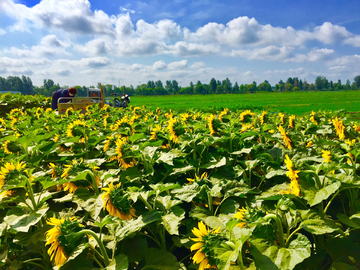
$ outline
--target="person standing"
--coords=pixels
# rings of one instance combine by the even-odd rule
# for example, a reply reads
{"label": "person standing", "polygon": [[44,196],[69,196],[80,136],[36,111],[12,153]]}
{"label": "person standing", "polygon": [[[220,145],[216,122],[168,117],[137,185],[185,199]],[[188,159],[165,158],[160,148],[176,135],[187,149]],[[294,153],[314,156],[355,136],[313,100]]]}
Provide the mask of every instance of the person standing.
{"label": "person standing", "polygon": [[[59,89],[54,92],[52,98],[52,110],[56,110],[58,107],[58,102],[59,98],[66,97],[74,97],[77,93],[77,92],[76,88],[72,87],[68,89]],[[71,99],[63,99],[59,101],[61,102],[59,103],[65,103],[71,101]]]}

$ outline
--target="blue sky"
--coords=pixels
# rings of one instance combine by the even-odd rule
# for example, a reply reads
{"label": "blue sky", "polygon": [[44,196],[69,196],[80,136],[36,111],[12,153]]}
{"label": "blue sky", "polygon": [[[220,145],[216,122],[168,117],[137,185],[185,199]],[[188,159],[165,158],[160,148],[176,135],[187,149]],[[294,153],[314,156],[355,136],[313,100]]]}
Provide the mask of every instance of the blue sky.
{"label": "blue sky", "polygon": [[282,0],[175,0],[171,1],[155,0],[148,1],[80,0],[0,0],[0,77],[28,75],[36,86],[42,85],[44,79],[51,79],[62,85],[95,85],[99,82],[106,84],[136,85],[152,80],[177,80],[184,87],[199,80],[203,83],[209,83],[210,79],[222,80],[228,77],[233,83],[244,84],[268,80],[273,86],[281,79],[285,81],[288,77],[297,77],[310,83],[318,76],[324,76],[329,80],[353,81],[354,77],[360,74],[360,0],[354,0],[311,0],[296,1]]}

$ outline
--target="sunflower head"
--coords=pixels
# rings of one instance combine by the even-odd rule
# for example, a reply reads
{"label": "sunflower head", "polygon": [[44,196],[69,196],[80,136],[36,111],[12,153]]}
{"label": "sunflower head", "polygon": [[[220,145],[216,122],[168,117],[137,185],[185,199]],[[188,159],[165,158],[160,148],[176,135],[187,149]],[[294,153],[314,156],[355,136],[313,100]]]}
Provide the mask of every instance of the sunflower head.
{"label": "sunflower head", "polygon": [[50,218],[47,222],[47,224],[55,226],[45,233],[46,239],[45,245],[51,245],[49,249],[48,248],[48,253],[52,261],[54,258],[54,265],[60,266],[64,264],[67,259],[70,255],[83,240],[88,237],[84,235],[79,235],[75,233],[81,231],[83,226],[75,219],[77,218],[64,219]]}
{"label": "sunflower head", "polygon": [[[72,164],[65,165],[64,164],[65,168],[61,175],[61,178],[65,179],[69,178],[70,179],[77,175],[77,174],[86,170],[92,171],[95,174],[98,167],[88,164],[83,163],[83,159],[77,160],[73,159],[75,160],[72,160]],[[79,180],[70,182],[63,184],[63,186],[64,190],[73,193],[79,188],[93,189],[94,187],[93,183],[91,179],[86,179],[82,180]],[[96,184],[99,184],[99,178],[95,177],[98,183]]]}
{"label": "sunflower head", "polygon": [[129,198],[129,196],[121,187],[121,183],[115,186],[111,183],[105,188],[102,189],[107,192],[105,192],[102,196],[103,201],[104,199],[104,209],[106,208],[110,215],[118,217],[123,220],[133,219],[131,218],[135,217],[135,209],[131,206]]}
{"label": "sunflower head", "polygon": [[215,252],[215,248],[221,245],[222,242],[225,241],[225,237],[220,233],[220,228],[215,228],[211,230],[207,228],[207,227],[201,220],[198,224],[198,228],[194,227],[191,232],[197,237],[195,238],[189,238],[195,242],[190,248],[191,252],[197,250],[192,259],[195,264],[199,264],[199,270],[201,270],[209,268],[213,268],[217,264],[217,260]]}
{"label": "sunflower head", "polygon": [[21,147],[16,141],[11,141],[7,140],[2,144],[2,148],[3,148],[5,153],[11,155],[11,154],[15,154],[18,155],[22,148]]}
{"label": "sunflower head", "polygon": [[234,218],[239,220],[239,223],[235,226],[243,228],[246,226],[246,218],[248,211],[248,209],[243,207],[244,208],[238,209],[238,211],[234,216]]}
{"label": "sunflower head", "polygon": [[4,164],[4,166],[0,168],[0,189],[6,182],[7,181],[13,179],[18,179],[23,176],[26,176],[26,170],[24,170],[24,169],[26,165],[24,162],[21,162],[13,163],[8,162]]}

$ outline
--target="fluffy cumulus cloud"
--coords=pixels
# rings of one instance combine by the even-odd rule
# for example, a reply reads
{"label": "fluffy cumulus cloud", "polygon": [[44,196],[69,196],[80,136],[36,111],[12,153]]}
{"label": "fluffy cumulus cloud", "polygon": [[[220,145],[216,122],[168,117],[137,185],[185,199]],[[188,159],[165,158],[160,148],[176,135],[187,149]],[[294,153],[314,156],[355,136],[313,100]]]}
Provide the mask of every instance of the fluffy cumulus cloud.
{"label": "fluffy cumulus cloud", "polygon": [[33,58],[37,59],[40,57],[51,57],[57,55],[69,55],[66,49],[71,46],[70,42],[65,42],[60,40],[54,35],[50,35],[43,37],[40,41],[39,45],[31,46],[33,47],[25,49],[21,49],[14,47],[9,48],[11,49],[6,49],[3,51],[7,54],[11,54],[20,57]]}
{"label": "fluffy cumulus cloud", "polygon": [[266,46],[268,47],[259,48],[251,50],[233,50],[229,53],[224,53],[225,56],[234,56],[246,58],[251,60],[255,59],[256,60],[277,61],[282,60],[289,56],[293,50],[293,49],[294,48],[285,46],[281,47],[273,46]]}
{"label": "fluffy cumulus cloud", "polygon": [[293,57],[286,59],[285,58],[285,62],[302,62],[307,61],[312,62],[326,60],[330,60],[333,54],[334,54],[334,50],[325,48],[321,49],[314,49],[308,53],[306,54],[297,54]]}
{"label": "fluffy cumulus cloud", "polygon": [[[336,52],[335,46],[350,46],[356,48],[360,47],[360,36],[350,32],[344,27],[327,22],[306,30],[296,29],[290,26],[276,27],[269,24],[262,24],[254,18],[242,16],[233,19],[224,24],[215,22],[209,22],[193,30],[183,27],[173,20],[163,19],[150,23],[142,19],[133,22],[131,17],[134,12],[130,5],[118,7],[119,14],[110,15],[101,10],[93,10],[89,0],[44,0],[32,7],[28,7],[15,0],[0,0],[0,16],[5,15],[10,18],[8,26],[0,28],[0,35],[2,39],[11,34],[26,32],[42,36],[35,45],[17,44],[0,48],[0,65],[2,74],[16,74],[21,71],[24,75],[44,76],[54,74],[60,78],[74,76],[81,73],[89,78],[94,77],[94,72],[110,79],[117,80],[119,72],[123,78],[130,76],[135,78],[135,74],[141,74],[142,81],[153,76],[174,76],[178,78],[195,75],[204,78],[217,72],[218,76],[232,74],[251,81],[257,77],[253,71],[246,71],[233,67],[219,69],[214,66],[212,70],[208,65],[212,57],[247,61],[251,60],[271,62],[292,65],[310,63],[320,63],[332,70],[342,70],[346,67],[358,65],[358,55],[335,58]],[[140,60],[146,57],[151,58],[151,65],[144,65]],[[268,75],[280,74],[281,69],[277,71],[262,73]],[[120,66],[117,62],[126,62],[130,64]],[[144,1],[142,5],[147,5]]]}
{"label": "fluffy cumulus cloud", "polygon": [[166,62],[165,64],[164,62],[160,60],[161,61],[158,61],[153,64],[153,68],[156,70],[163,70],[167,68]]}

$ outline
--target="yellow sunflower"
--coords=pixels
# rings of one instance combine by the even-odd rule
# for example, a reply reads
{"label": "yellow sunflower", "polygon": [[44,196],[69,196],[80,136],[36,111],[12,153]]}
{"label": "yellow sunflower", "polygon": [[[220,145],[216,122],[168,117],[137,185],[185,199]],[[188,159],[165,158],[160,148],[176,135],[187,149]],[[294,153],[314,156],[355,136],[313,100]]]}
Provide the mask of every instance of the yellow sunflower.
{"label": "yellow sunflower", "polygon": [[62,219],[50,218],[47,222],[47,224],[55,226],[52,229],[48,230],[45,234],[46,238],[46,242],[45,245],[47,245],[51,244],[50,248],[48,250],[48,256],[49,254],[51,260],[55,259],[54,260],[54,264],[59,267],[62,266],[67,259],[67,257],[64,250],[64,246],[63,248],[58,241],[58,236],[62,235],[61,234],[60,226],[64,223],[64,219]]}
{"label": "yellow sunflower", "polygon": [[[69,124],[67,127],[66,133],[68,137],[72,137],[76,136],[74,135],[74,131],[75,127],[79,126],[86,127],[87,127],[87,125],[85,121],[79,120],[75,120],[74,122]],[[83,136],[82,132],[81,134],[77,134],[75,135],[79,135]]]}
{"label": "yellow sunflower", "polygon": [[286,147],[290,150],[292,149],[291,141],[289,137],[288,137],[286,132],[284,128],[280,125],[278,128],[278,129],[283,137],[282,136],[283,140],[283,141]]}
{"label": "yellow sunflower", "polygon": [[167,129],[170,134],[170,140],[171,140],[175,143],[179,143],[179,139],[175,132],[174,127],[175,123],[177,123],[177,119],[172,117],[172,115],[169,119]]}
{"label": "yellow sunflower", "polygon": [[210,115],[207,119],[209,127],[210,135],[216,134],[217,133],[215,129],[214,128],[214,123],[213,123],[216,118],[213,114],[210,114]]}
{"label": "yellow sunflower", "polygon": [[135,214],[135,210],[130,204],[128,197],[125,193],[120,187],[122,183],[120,183],[114,187],[113,182],[111,182],[106,188],[102,188],[102,190],[106,191],[101,197],[104,202],[103,209],[108,211],[110,215],[117,217],[123,220],[129,220],[136,216]]}
{"label": "yellow sunflower", "polygon": [[79,245],[83,238],[84,237],[80,237],[75,239],[72,235],[82,230],[83,225],[79,224],[74,217],[67,219],[58,219],[53,217],[46,220],[47,224],[54,226],[45,233],[46,239],[45,245],[51,245],[47,252],[51,260],[53,260],[56,266],[61,267],[66,261],[68,257],[75,248]]}
{"label": "yellow sunflower", "polygon": [[190,182],[190,183],[195,181],[203,179],[207,179],[208,177],[208,176],[207,172],[204,172],[199,178],[195,173],[195,179],[189,178],[186,179]]}
{"label": "yellow sunflower", "polygon": [[295,171],[293,167],[294,167],[292,162],[288,155],[286,155],[284,161],[286,165],[288,170],[289,170],[286,174],[287,176],[291,181],[289,188],[289,190],[282,191],[279,193],[284,194],[293,194],[297,196],[300,196],[301,192],[298,182],[298,177],[299,179],[298,173],[301,171],[297,170]]}
{"label": "yellow sunflower", "polygon": [[291,115],[289,118],[289,123],[288,127],[291,128],[289,127],[294,128],[294,121],[296,116],[295,115]]}
{"label": "yellow sunflower", "polygon": [[237,227],[244,228],[246,224],[245,214],[249,211],[243,207],[242,209],[238,209],[238,211],[234,216],[234,218],[238,219],[242,222],[240,222],[235,226]]}
{"label": "yellow sunflower", "polygon": [[199,270],[203,270],[209,268],[216,268],[216,266],[208,263],[211,258],[207,257],[207,254],[211,255],[211,248],[214,248],[212,247],[208,247],[207,244],[208,240],[214,235],[220,232],[220,226],[217,230],[216,228],[210,231],[202,221],[198,222],[198,228],[194,227],[191,232],[198,238],[189,238],[192,240],[196,242],[197,242],[190,247],[190,250],[193,251],[197,250],[192,259],[194,264],[199,264]]}
{"label": "yellow sunflower", "polygon": [[25,168],[26,164],[24,162],[12,163],[6,162],[3,167],[0,168],[0,190],[4,184],[7,177],[9,175],[13,172],[18,171],[16,172],[20,172]]}
{"label": "yellow sunflower", "polygon": [[156,139],[156,135],[160,130],[161,132],[161,125],[159,124],[152,128],[151,133],[151,134],[150,140],[154,140]]}
{"label": "yellow sunflower", "polygon": [[263,124],[265,123],[265,117],[267,113],[266,111],[263,111],[261,115],[260,116],[260,123]]}
{"label": "yellow sunflower", "polygon": [[346,126],[344,126],[342,121],[338,120],[338,119],[336,116],[332,121],[333,124],[337,135],[338,135],[340,140],[341,140],[345,139],[345,133],[344,135],[345,127]]}
{"label": "yellow sunflower", "polygon": [[331,161],[331,153],[330,151],[322,150],[322,154],[323,152],[322,157],[324,158],[324,162],[326,163]]}
{"label": "yellow sunflower", "polygon": [[[83,160],[82,157],[79,161],[75,160],[72,160],[72,164],[67,165],[63,165],[66,167],[62,174],[61,173],[61,178],[65,179],[69,176],[75,174],[80,171],[82,171],[86,169],[91,169],[94,173],[97,184],[98,187],[100,180],[95,174],[97,170],[100,167],[83,164]],[[79,180],[75,182],[69,182],[62,185],[64,191],[69,191],[67,192],[73,193],[79,188],[93,189],[94,187],[93,183],[91,183],[86,180]]]}

